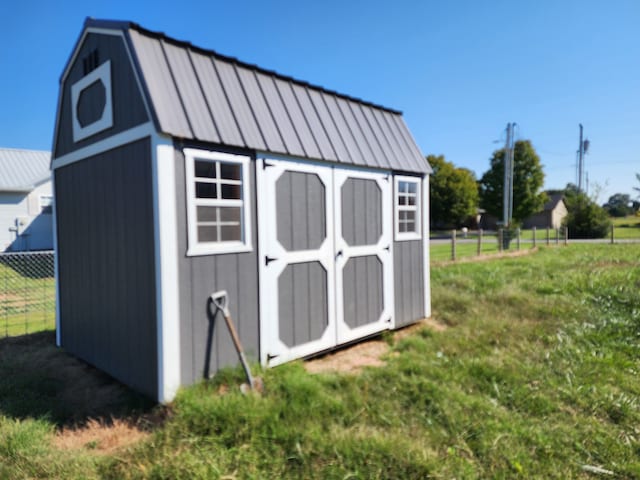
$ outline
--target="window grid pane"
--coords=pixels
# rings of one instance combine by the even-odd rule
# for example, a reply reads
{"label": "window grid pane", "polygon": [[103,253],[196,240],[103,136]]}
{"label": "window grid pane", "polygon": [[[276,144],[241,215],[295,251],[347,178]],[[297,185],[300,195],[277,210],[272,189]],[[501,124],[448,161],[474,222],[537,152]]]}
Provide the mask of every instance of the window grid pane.
{"label": "window grid pane", "polygon": [[229,162],[214,161],[196,158],[194,161],[196,221],[198,243],[214,243],[243,241],[243,224],[242,220],[244,207],[243,196],[242,165]]}
{"label": "window grid pane", "polygon": [[417,221],[419,209],[418,198],[418,181],[398,180],[396,196],[396,212],[397,232],[402,234],[409,233],[418,233],[418,223]]}

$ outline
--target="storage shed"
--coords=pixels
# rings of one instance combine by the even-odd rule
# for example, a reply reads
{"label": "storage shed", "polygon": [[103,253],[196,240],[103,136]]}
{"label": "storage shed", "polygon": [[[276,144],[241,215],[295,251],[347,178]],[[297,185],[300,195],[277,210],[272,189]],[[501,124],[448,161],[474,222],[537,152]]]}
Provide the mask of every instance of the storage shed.
{"label": "storage shed", "polygon": [[149,31],[133,23],[88,19],[61,78],[52,165],[54,175],[57,264],[57,341],[63,348],[160,402],[170,401],[179,387],[202,379],[238,359],[224,323],[209,309],[209,294],[220,289],[229,292],[230,310],[247,354],[267,367],[314,354],[390,329],[398,328],[430,315],[428,232],[428,176],[430,168],[405,125],[400,112],[321,88]]}

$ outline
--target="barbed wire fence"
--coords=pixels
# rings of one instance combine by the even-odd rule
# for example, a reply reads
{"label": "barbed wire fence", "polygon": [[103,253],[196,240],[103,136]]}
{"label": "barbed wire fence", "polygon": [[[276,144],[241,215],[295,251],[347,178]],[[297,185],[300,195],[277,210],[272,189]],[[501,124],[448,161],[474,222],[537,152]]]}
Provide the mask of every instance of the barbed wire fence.
{"label": "barbed wire fence", "polygon": [[53,251],[39,251],[37,252],[22,252],[0,253],[0,338],[27,334],[55,328],[55,296],[54,255]]}

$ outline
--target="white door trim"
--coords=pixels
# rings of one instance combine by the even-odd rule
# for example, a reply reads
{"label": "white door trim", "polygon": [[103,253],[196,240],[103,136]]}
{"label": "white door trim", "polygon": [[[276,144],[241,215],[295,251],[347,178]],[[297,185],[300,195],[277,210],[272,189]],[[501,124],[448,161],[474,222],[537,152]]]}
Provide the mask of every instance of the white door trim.
{"label": "white door trim", "polygon": [[[395,324],[393,289],[393,228],[392,211],[393,193],[391,172],[366,170],[362,169],[348,169],[334,168],[334,210],[335,234],[336,304],[337,344],[346,343],[388,329],[394,328]],[[349,259],[357,257],[376,255],[382,264],[383,270],[383,310],[377,320],[355,328],[350,327],[346,322],[344,316],[344,299],[343,270]],[[381,192],[382,234],[375,245],[349,246],[342,236],[342,216],[341,189],[348,178],[374,180]]]}
{"label": "white door trim", "polygon": [[[335,301],[335,282],[333,233],[333,185],[332,170],[330,166],[309,163],[258,158],[256,164],[258,211],[258,235],[260,307],[260,358],[263,365],[274,366],[296,358],[300,358],[335,346],[335,316],[333,308]],[[327,328],[320,339],[292,347],[286,345],[279,339],[278,326],[279,319],[278,290],[276,285],[279,276],[287,265],[311,261],[319,261],[327,273]],[[276,181],[286,171],[313,173],[319,177],[325,188],[326,236],[319,249],[289,252],[277,241],[277,228]]]}

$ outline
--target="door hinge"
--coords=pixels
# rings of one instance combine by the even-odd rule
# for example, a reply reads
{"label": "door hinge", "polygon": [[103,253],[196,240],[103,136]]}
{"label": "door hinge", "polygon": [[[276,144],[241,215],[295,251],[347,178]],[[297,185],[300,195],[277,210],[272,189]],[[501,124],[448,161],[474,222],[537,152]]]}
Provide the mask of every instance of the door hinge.
{"label": "door hinge", "polygon": [[279,354],[275,355],[267,353],[267,363],[268,363],[272,360],[280,356]]}
{"label": "door hinge", "polygon": [[270,263],[277,260],[277,258],[273,258],[268,256],[265,256],[265,266],[268,266],[269,264]]}

